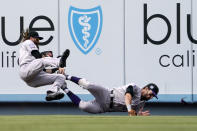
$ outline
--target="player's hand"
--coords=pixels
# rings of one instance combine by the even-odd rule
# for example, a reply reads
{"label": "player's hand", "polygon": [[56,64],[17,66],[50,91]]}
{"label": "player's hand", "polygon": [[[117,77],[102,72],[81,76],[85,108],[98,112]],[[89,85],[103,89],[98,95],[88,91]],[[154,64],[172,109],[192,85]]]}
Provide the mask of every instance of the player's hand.
{"label": "player's hand", "polygon": [[65,72],[65,69],[60,67],[59,70],[59,74],[63,74],[64,76]]}
{"label": "player's hand", "polygon": [[138,115],[141,116],[150,116],[150,112],[148,111],[139,111]]}
{"label": "player's hand", "polygon": [[131,116],[136,116],[137,115],[136,111],[132,109],[131,111],[128,111],[128,115]]}

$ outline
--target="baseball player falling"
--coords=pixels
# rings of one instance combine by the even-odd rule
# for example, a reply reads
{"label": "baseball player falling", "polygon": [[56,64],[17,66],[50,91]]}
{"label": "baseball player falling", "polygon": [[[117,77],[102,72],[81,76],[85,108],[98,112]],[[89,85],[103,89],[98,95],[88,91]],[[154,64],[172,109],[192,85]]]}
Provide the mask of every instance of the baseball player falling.
{"label": "baseball player falling", "polygon": [[[23,33],[23,38],[20,49],[19,54],[19,62],[20,70],[19,72],[21,79],[25,81],[27,85],[28,85],[32,87],[38,87],[52,84],[52,88],[50,88],[47,92],[46,100],[48,101],[60,99],[64,97],[64,93],[60,92],[60,89],[65,86],[66,86],[65,79],[66,79],[65,75],[65,71],[64,67],[66,66],[66,60],[69,55],[70,51],[68,50],[64,51],[62,57],[60,58],[46,57],[42,57],[41,53],[39,51],[39,40],[42,40],[43,38],[39,36],[40,35],[36,32],[27,30],[27,31]],[[60,74],[51,74],[47,73],[44,71],[46,67],[50,67],[48,66],[58,67],[59,73]]]}
{"label": "baseball player falling", "polygon": [[145,102],[155,97],[158,99],[157,95],[159,91],[158,87],[155,84],[151,83],[147,85],[141,89],[139,87],[132,83],[121,87],[110,89],[108,89],[102,86],[90,83],[83,78],[80,78],[73,76],[66,75],[66,79],[71,81],[88,90],[95,98],[94,100],[90,101],[84,101],[82,100],[77,96],[73,93],[65,86],[64,91],[68,96],[74,104],[75,104],[82,110],[86,112],[93,113],[115,112],[128,112],[129,117],[130,116],[135,116],[139,115],[146,116],[150,115],[149,111],[143,111],[143,108],[145,104]]}

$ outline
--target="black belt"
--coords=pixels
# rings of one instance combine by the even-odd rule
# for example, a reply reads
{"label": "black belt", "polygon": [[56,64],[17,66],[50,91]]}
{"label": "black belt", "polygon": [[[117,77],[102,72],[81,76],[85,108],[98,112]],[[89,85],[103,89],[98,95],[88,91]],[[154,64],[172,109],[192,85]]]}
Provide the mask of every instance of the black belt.
{"label": "black belt", "polygon": [[113,90],[111,90],[110,97],[110,108],[113,108],[113,101],[114,97],[113,94]]}

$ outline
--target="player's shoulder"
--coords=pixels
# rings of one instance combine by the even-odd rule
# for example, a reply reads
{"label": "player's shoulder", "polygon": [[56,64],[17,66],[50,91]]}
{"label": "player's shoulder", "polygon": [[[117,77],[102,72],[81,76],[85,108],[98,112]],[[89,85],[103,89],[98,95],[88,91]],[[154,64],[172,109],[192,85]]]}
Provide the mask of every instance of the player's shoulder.
{"label": "player's shoulder", "polygon": [[35,44],[30,40],[26,40],[20,44],[23,46],[27,46],[33,44]]}
{"label": "player's shoulder", "polygon": [[34,42],[30,40],[27,40],[23,42],[28,45],[31,44],[36,45],[33,43]]}
{"label": "player's shoulder", "polygon": [[132,86],[134,90],[136,90],[141,89],[134,83],[127,83],[127,84],[119,87],[116,89],[120,89],[123,90],[121,89],[125,90],[130,86]]}
{"label": "player's shoulder", "polygon": [[27,47],[30,47],[32,49],[36,49],[37,48],[33,41],[29,40],[27,40],[23,42],[23,45]]}
{"label": "player's shoulder", "polygon": [[137,86],[133,83],[129,83],[125,85],[124,85],[118,88],[121,88],[125,90],[130,86],[136,87],[134,86]]}
{"label": "player's shoulder", "polygon": [[134,83],[129,83],[125,86],[127,87],[132,86],[134,91],[135,89],[136,91],[141,89],[140,88],[139,86],[138,86]]}
{"label": "player's shoulder", "polygon": [[138,86],[134,83],[130,82],[131,83],[126,84],[126,86],[134,86],[132,87]]}

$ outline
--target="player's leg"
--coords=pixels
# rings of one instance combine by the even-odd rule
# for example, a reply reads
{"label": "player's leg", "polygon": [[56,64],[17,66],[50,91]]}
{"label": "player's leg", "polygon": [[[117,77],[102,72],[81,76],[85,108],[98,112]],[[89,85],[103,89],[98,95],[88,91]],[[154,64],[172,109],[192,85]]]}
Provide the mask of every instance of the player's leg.
{"label": "player's leg", "polygon": [[70,52],[67,48],[63,53],[61,57],[61,58],[46,57],[41,58],[42,62],[45,68],[46,67],[50,66],[55,67],[62,67],[60,68],[66,67],[66,61],[70,53]]}
{"label": "player's leg", "polygon": [[81,86],[85,89],[86,89],[95,97],[96,101],[102,104],[106,102],[108,99],[110,95],[109,90],[105,88],[104,87],[99,85],[93,84],[87,81],[86,79],[77,77],[76,76],[72,76],[66,75],[66,79],[71,81]]}
{"label": "player's leg", "polygon": [[20,75],[23,80],[28,81],[32,79],[42,71],[44,71],[42,70],[46,67],[52,66],[53,67],[58,67],[59,63],[60,60],[58,58],[44,57],[46,58],[36,59],[34,60],[29,64],[25,66],[21,67],[20,72],[21,72]]}
{"label": "player's leg", "polygon": [[44,66],[41,60],[42,59],[36,59],[34,60],[30,63],[30,64],[22,66],[20,69],[20,74],[21,78],[25,81],[28,81],[32,79],[33,78],[43,70]]}
{"label": "player's leg", "polygon": [[66,67],[66,61],[67,59],[70,54],[70,50],[68,49],[66,49],[63,53],[60,59],[59,66],[59,67],[63,67],[61,68]]}
{"label": "player's leg", "polygon": [[36,76],[38,74],[46,67],[52,66],[53,67],[64,67],[66,64],[66,60],[69,55],[70,51],[69,50],[65,50],[61,58],[60,59],[58,58],[46,57],[38,59],[33,60],[30,64],[22,66],[20,69],[20,74],[21,78],[25,81],[29,81],[30,80]]}
{"label": "player's leg", "polygon": [[100,104],[100,106],[103,108],[101,109],[105,109],[108,102],[109,104],[110,100],[110,91],[104,87],[99,85],[93,84],[88,84],[90,85],[85,88],[95,97],[95,101]]}
{"label": "player's leg", "polygon": [[63,98],[64,95],[65,94],[59,91],[61,87],[65,85],[66,84],[65,81],[65,76],[61,74],[49,74],[43,71],[41,72],[32,79],[31,81],[27,82],[28,85],[32,87],[38,87],[47,85],[51,85],[52,83],[52,88],[51,88],[47,91],[47,95],[46,99],[47,101],[60,99]]}
{"label": "player's leg", "polygon": [[104,112],[99,103],[96,103],[98,102],[94,100],[92,101],[87,101],[87,102],[82,100],[76,95],[66,87],[62,88],[64,91],[75,105],[77,106],[82,110],[86,112],[93,113],[99,113]]}

